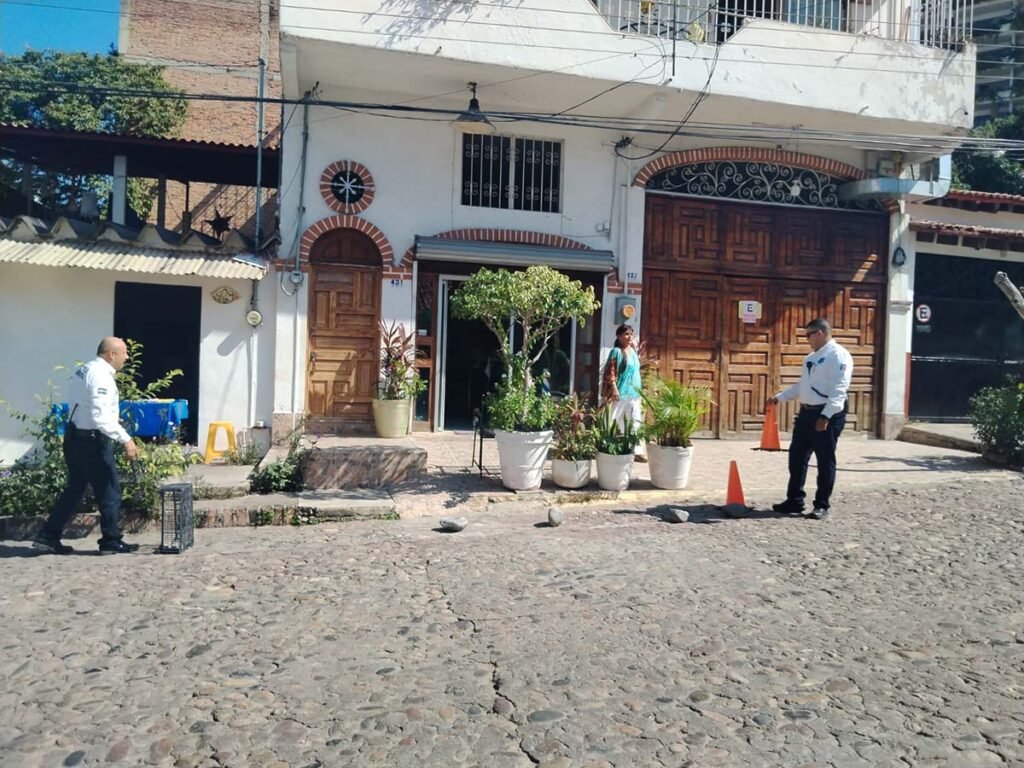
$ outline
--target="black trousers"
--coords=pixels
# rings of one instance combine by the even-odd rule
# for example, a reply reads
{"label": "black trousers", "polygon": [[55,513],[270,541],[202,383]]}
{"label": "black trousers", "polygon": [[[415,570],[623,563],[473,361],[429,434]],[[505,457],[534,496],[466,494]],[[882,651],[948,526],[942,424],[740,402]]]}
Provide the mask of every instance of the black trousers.
{"label": "black trousers", "polygon": [[100,510],[101,534],[100,544],[122,540],[120,513],[122,500],[120,483],[114,459],[114,442],[101,434],[79,431],[70,423],[64,437],[63,451],[68,470],[67,483],[39,534],[39,539],[54,542],[62,537],[65,528],[81,506],[87,486],[91,486]]}
{"label": "black trousers", "polygon": [[804,489],[809,460],[813,452],[817,462],[817,486],[814,502],[814,508],[829,509],[836,473],[836,445],[846,423],[846,410],[831,417],[828,427],[820,433],[815,428],[822,411],[822,407],[802,407],[796,414],[789,451],[789,481],[786,500],[804,504],[806,496]]}

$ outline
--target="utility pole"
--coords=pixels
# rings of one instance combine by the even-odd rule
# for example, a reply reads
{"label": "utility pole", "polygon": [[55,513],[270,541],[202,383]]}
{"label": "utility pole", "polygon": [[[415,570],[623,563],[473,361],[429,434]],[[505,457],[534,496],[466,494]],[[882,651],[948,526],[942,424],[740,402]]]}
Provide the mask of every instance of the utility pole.
{"label": "utility pole", "polygon": [[1000,271],[995,275],[994,282],[1009,300],[1019,315],[1024,319],[1024,298],[1018,288],[1014,285],[1005,272]]}
{"label": "utility pole", "polygon": [[259,256],[261,251],[262,233],[262,169],[264,134],[264,111],[265,79],[265,61],[261,56],[259,60],[258,79],[257,130],[256,186],[255,195],[255,256]]}

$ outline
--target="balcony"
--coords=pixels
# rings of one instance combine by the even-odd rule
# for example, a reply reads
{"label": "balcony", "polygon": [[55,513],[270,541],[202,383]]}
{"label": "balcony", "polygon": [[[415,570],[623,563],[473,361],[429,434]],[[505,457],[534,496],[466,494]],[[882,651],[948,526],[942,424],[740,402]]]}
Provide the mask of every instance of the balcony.
{"label": "balcony", "polygon": [[959,50],[969,38],[973,19],[973,0],[592,0],[613,30],[628,34],[699,43],[722,44],[752,19],[764,19],[836,32],[870,36],[882,39],[915,43],[933,48]]}

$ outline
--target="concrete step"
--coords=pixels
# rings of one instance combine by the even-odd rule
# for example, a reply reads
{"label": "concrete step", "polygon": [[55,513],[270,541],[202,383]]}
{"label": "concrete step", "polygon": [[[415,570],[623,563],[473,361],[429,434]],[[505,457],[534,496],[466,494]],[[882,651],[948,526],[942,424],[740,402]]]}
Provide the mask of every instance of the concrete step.
{"label": "concrete step", "polygon": [[241,497],[250,494],[249,475],[253,468],[252,466],[215,464],[197,464],[189,467],[184,477],[170,480],[165,482],[180,482],[185,481],[193,483],[193,499],[224,499]]}
{"label": "concrete step", "polygon": [[973,428],[968,425],[958,424],[911,424],[904,425],[898,437],[900,441],[937,447],[979,453],[983,453],[983,447],[974,435]]}
{"label": "concrete step", "polygon": [[305,468],[305,485],[313,489],[333,489],[382,488],[420,479],[427,473],[427,452],[424,448],[406,444],[390,444],[382,443],[373,445],[361,444],[337,445],[327,447],[315,446],[310,451]]}
{"label": "concrete step", "polygon": [[399,519],[395,501],[387,491],[376,489],[362,489],[342,490],[328,490],[259,495],[254,494],[228,499],[205,499],[193,501],[196,528],[267,525],[300,524],[368,519]]}

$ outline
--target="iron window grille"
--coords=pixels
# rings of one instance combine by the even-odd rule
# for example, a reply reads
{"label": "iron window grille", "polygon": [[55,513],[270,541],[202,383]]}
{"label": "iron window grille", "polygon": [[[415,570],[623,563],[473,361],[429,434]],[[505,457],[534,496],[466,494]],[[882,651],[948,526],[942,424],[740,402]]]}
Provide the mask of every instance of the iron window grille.
{"label": "iron window grille", "polygon": [[469,206],[555,213],[560,212],[563,146],[561,141],[474,134],[464,134],[461,203]]}

